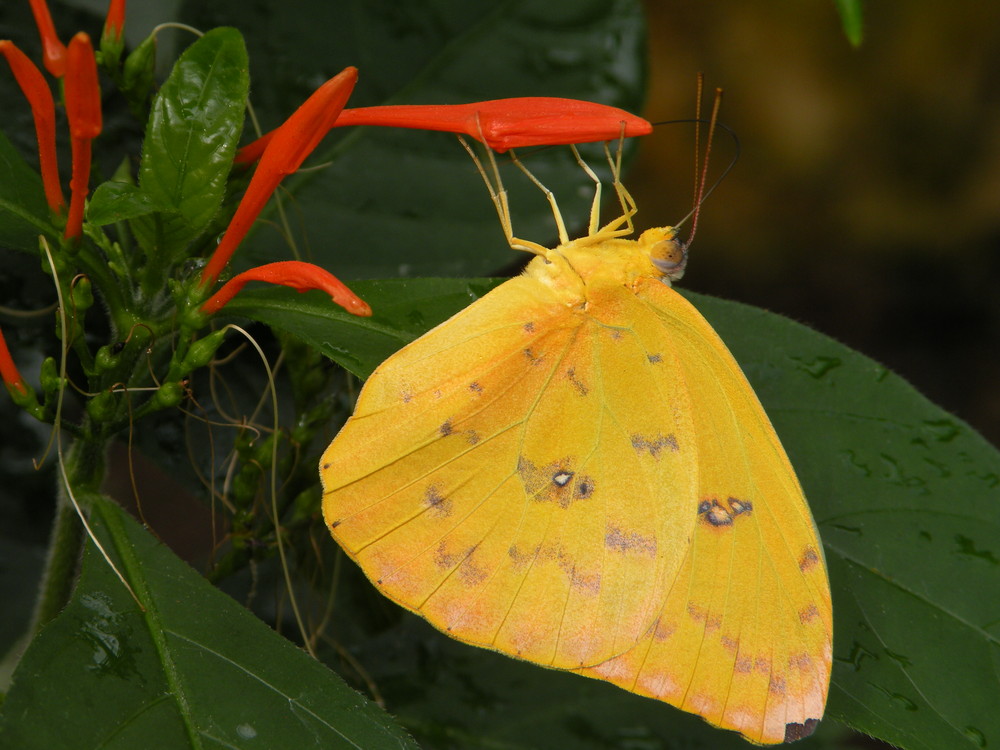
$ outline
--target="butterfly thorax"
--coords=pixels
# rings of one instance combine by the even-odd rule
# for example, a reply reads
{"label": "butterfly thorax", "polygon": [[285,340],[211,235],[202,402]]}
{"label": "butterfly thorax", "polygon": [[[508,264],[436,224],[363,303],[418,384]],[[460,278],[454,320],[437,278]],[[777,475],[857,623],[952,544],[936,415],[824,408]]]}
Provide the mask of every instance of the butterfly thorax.
{"label": "butterfly thorax", "polygon": [[683,275],[687,257],[685,245],[676,238],[676,231],[672,226],[647,229],[635,240],[616,237],[613,232],[603,230],[559,246],[535,258],[525,270],[525,274],[542,282],[569,305],[583,303],[588,297],[587,288],[610,286],[632,286],[639,278],[654,278],[669,284]]}

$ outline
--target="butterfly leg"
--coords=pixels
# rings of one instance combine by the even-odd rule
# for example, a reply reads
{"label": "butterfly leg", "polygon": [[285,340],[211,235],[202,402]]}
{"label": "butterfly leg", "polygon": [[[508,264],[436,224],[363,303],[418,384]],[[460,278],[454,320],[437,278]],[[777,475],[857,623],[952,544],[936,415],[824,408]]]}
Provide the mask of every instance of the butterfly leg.
{"label": "butterfly leg", "polygon": [[592,204],[588,229],[588,235],[593,236],[598,232],[600,220],[600,206],[602,191],[602,183],[597,175],[583,159],[578,150],[575,144],[570,144],[573,155],[577,163],[581,168],[592,180],[595,184],[595,192]]}
{"label": "butterfly leg", "polygon": [[568,234],[563,219],[553,192],[549,189],[529,171],[517,157],[512,148],[509,152],[512,161],[543,193],[550,204],[557,227],[560,245],[568,244],[569,240]]}
{"label": "butterfly leg", "polygon": [[622,215],[617,218],[601,229],[602,233],[609,232],[616,236],[627,236],[634,232],[632,218],[638,210],[634,199],[621,181],[621,159],[623,150],[624,134],[619,140],[616,156],[612,157],[608,143],[604,143],[605,155],[610,167],[613,178],[613,186],[622,209]]}
{"label": "butterfly leg", "polygon": [[575,144],[569,144],[575,159],[580,167],[595,183],[596,188],[591,210],[588,236],[593,237],[598,235],[603,239],[630,235],[635,231],[631,219],[636,212],[636,204],[620,180],[620,162],[621,146],[619,146],[619,157],[617,165],[612,158],[606,142],[604,146],[614,181],[613,186],[622,209],[622,215],[600,228],[600,205],[602,185],[598,176],[583,159]]}
{"label": "butterfly leg", "polygon": [[507,193],[502,182],[493,151],[487,147],[487,151],[493,175],[492,179],[473,148],[462,135],[458,135],[458,140],[472,159],[487,188],[498,215],[502,229],[509,245],[512,249],[523,250],[538,255],[546,256],[548,252],[546,248],[536,243],[514,237]]}

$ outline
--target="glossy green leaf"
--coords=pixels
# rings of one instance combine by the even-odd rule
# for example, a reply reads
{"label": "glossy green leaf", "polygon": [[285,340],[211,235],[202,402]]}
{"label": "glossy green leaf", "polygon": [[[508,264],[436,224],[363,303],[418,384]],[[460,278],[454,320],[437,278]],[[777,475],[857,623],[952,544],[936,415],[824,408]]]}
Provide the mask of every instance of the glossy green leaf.
{"label": "glossy green leaf", "polygon": [[[598,101],[640,112],[645,86],[645,21],[638,0],[525,0],[517,2],[471,3],[460,0],[422,0],[389,6],[379,3],[303,0],[292,14],[277,5],[249,18],[241,0],[222,0],[212,3],[186,2],[181,16],[204,29],[220,23],[238,23],[250,46],[255,103],[266,129],[276,126],[297,107],[320,81],[348,65],[357,65],[361,74],[349,107],[388,103],[454,103],[514,96],[562,96]],[[283,197],[298,248],[345,279],[360,278],[485,275],[499,270],[511,257],[486,190],[471,161],[451,134],[369,128],[352,132],[335,130],[307,163],[323,168],[298,174],[283,183],[294,198]],[[569,227],[584,227],[594,184],[576,165],[568,148],[558,147],[526,155],[526,164],[557,195]],[[511,190],[517,234],[547,243],[557,237],[551,212],[542,194],[505,160],[504,178]],[[239,269],[289,257],[288,241],[276,225],[262,223],[233,260]],[[600,169],[604,157],[600,147],[585,149],[589,162]],[[280,50],[280,66],[257,56],[264,49]],[[302,34],[302,17],[321,33]]]}
{"label": "glossy green leaf", "polygon": [[417,747],[388,715],[346,686],[339,678],[209,584],[109,500],[96,498],[90,524],[146,609],[141,611],[92,544],[88,544],[82,575],[69,605],[35,640],[22,659],[0,715],[0,747],[23,750],[61,748],[261,748],[308,747],[368,749]]}
{"label": "glossy green leaf", "polygon": [[110,181],[98,186],[88,203],[86,217],[89,222],[102,226],[147,215],[155,211],[170,210],[167,206],[136,186],[126,182]]}
{"label": "glossy green leaf", "polygon": [[[1000,590],[1000,454],[965,424],[934,406],[898,377],[871,360],[799,324],[748,306],[685,292],[728,343],[760,397],[799,474],[824,541],[834,597],[835,665],[827,715],[905,748],[984,747],[1000,739],[1000,598],[989,594]],[[354,285],[380,311],[380,303],[392,306],[370,320],[331,315],[332,304],[320,295],[305,313],[269,302],[261,292],[242,299],[242,311],[301,336],[343,363],[333,350],[343,346],[355,372],[363,375],[393,342],[402,343],[483,292],[491,282],[451,281],[425,287],[407,282]],[[569,705],[550,709],[563,719],[578,708]],[[331,325],[322,324],[324,305]],[[390,700],[392,710],[408,713]]]}
{"label": "glossy green leaf", "polygon": [[863,40],[863,17],[861,0],[835,0],[844,32],[851,44],[856,47],[860,46]]}
{"label": "glossy green leaf", "polygon": [[185,50],[155,98],[147,125],[139,171],[139,186],[154,204],[168,206],[167,211],[133,220],[132,227],[144,245],[158,255],[171,259],[205,229],[221,205],[236,145],[241,133],[249,82],[247,52],[240,33],[231,27],[211,30]]}
{"label": "glossy green leaf", "polygon": [[44,234],[54,239],[60,235],[52,225],[40,176],[27,164],[4,134],[0,131],[0,247],[32,252],[38,252],[38,235]]}

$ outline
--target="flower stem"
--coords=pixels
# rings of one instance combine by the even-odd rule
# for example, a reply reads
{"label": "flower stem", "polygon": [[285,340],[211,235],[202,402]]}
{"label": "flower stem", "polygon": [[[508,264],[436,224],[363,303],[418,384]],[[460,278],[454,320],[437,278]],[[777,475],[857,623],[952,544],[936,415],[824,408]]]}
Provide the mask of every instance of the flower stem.
{"label": "flower stem", "polygon": [[[65,485],[60,477],[55,520],[50,536],[47,556],[29,634],[33,637],[65,607],[71,596],[84,540],[82,524]],[[106,442],[78,438],[64,457],[66,478],[77,501],[84,500],[83,511],[87,511],[86,497],[97,492],[104,475]]]}

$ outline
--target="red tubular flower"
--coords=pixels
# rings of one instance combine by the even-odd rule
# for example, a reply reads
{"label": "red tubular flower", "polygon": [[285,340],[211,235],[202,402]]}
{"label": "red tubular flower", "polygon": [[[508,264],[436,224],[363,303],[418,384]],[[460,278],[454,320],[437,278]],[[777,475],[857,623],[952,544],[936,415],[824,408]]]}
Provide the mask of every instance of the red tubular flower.
{"label": "red tubular flower", "polygon": [[21,375],[12,358],[3,335],[2,330],[0,330],[0,376],[8,389],[15,390],[22,396],[27,395],[28,390]]}
{"label": "red tubular flower", "polygon": [[65,75],[67,68],[67,47],[61,43],[56,33],[50,13],[45,0],[28,0],[38,28],[43,48],[43,62],[50,74],[57,78],[61,78]]}
{"label": "red tubular flower", "polygon": [[301,293],[313,289],[318,289],[329,294],[334,302],[353,314],[366,317],[371,315],[371,308],[336,277],[316,265],[299,261],[285,261],[262,265],[239,274],[230,280],[202,305],[201,311],[213,315],[232,299],[248,281],[260,281],[287,286],[295,289]]}
{"label": "red tubular flower", "polygon": [[358,72],[355,67],[348,67],[322,85],[280,126],[273,132],[247,189],[223,237],[202,273],[201,284],[204,288],[214,283],[283,177],[295,171],[324,137],[343,108],[357,80]]}
{"label": "red tubular flower", "polygon": [[102,124],[100,93],[94,52],[88,35],[82,32],[73,37],[68,48],[65,88],[65,103],[71,138],[72,155],[71,200],[64,237],[68,239],[77,238],[81,233],[84,205],[89,189],[89,179],[91,160],[91,142],[101,132]]}
{"label": "red tubular flower", "polygon": [[109,42],[117,44],[121,43],[125,20],[126,4],[126,0],[111,0],[104,25],[102,36],[102,46]]}
{"label": "red tubular flower", "polygon": [[[520,97],[452,105],[389,105],[343,110],[333,127],[356,125],[385,126],[450,132],[467,135],[502,153],[512,148],[544,145],[559,145],[614,140],[624,134],[628,138],[652,133],[652,124],[646,120],[619,108],[580,100],[549,97]],[[249,163],[258,158],[271,134],[268,134],[239,150],[236,163]]]}
{"label": "red tubular flower", "polygon": [[56,151],[55,118],[55,108],[51,91],[41,72],[34,63],[9,40],[2,40],[0,44],[0,52],[6,59],[18,84],[30,105],[35,126],[39,152],[39,165],[47,202],[53,213],[61,214],[65,208],[65,201],[59,180]]}
{"label": "red tubular flower", "polygon": [[623,135],[627,137],[646,135],[652,132],[652,125],[644,119],[618,108],[586,101],[551,97],[521,97],[453,105],[389,105],[345,110],[334,126],[361,125],[377,125],[442,131],[468,135],[501,153],[512,148],[546,145],[559,145],[614,140]]}

